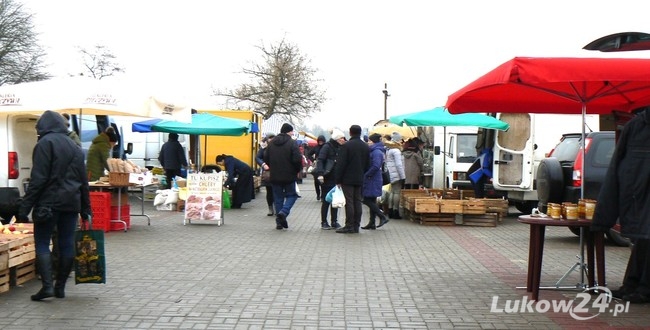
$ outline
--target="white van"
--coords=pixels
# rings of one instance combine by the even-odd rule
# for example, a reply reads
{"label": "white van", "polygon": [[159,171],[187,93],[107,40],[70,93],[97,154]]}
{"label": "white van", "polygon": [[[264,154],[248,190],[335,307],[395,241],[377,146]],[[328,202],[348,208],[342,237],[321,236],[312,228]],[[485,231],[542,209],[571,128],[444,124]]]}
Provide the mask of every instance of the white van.
{"label": "white van", "polygon": [[3,141],[0,145],[0,216],[6,223],[17,213],[21,196],[24,196],[25,190],[29,182],[32,166],[32,157],[33,149],[37,141],[36,123],[39,117],[38,115],[26,114],[14,114],[6,113],[0,115],[0,137]]}

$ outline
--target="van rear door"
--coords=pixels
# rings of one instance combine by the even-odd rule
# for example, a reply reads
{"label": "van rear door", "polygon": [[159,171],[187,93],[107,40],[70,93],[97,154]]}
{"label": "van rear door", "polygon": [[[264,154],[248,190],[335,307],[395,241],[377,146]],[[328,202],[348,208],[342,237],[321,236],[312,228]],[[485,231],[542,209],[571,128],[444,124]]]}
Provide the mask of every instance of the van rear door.
{"label": "van rear door", "polygon": [[521,190],[526,191],[533,190],[534,139],[533,135],[534,119],[530,114],[524,113],[501,113],[499,119],[509,123],[510,127],[508,131],[496,131],[495,136],[493,174],[493,184],[496,189],[503,190]]}
{"label": "van rear door", "polygon": [[[7,187],[16,187],[20,190],[20,195],[23,196],[25,192],[25,187],[28,183],[30,178],[32,166],[32,156],[34,147],[37,141],[36,123],[39,117],[35,115],[22,114],[18,115],[7,115],[7,129],[6,133],[7,139],[7,157],[11,152],[16,155],[18,162],[17,166],[18,170],[18,176],[14,178],[7,177]],[[8,171],[9,164],[8,163],[5,171]]]}

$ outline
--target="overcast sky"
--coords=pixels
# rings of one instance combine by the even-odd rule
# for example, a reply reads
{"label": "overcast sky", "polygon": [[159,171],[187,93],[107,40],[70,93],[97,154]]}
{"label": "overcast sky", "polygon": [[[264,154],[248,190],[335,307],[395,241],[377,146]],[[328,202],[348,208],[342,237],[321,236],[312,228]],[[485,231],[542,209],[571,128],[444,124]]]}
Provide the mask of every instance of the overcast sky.
{"label": "overcast sky", "polygon": [[336,126],[346,128],[353,123],[368,126],[384,117],[383,85],[388,83],[388,116],[428,109],[444,105],[449,95],[500,64],[516,56],[650,57],[648,52],[606,54],[581,50],[583,46],[601,36],[624,31],[650,32],[647,20],[650,5],[644,1],[568,1],[564,0],[530,1],[451,1],[382,1],[343,1],[239,0],[235,1],[97,0],[23,0],[27,10],[34,13],[36,26],[47,52],[50,72],[58,77],[81,71],[78,46],[90,49],[95,43],[107,46],[126,69],[128,78],[196,108],[217,108],[221,105],[209,97],[212,88],[234,88],[245,78],[238,73],[248,62],[258,60],[260,55],[255,45],[280,41],[283,37],[297,45],[317,69],[328,99],[321,112],[309,120],[324,127]]}

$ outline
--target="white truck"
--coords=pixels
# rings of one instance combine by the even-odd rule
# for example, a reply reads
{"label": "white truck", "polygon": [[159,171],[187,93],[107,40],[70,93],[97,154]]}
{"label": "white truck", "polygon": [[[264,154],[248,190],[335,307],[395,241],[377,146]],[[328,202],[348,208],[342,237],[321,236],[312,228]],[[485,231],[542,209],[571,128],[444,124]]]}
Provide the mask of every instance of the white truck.
{"label": "white truck", "polygon": [[[530,213],[533,207],[537,207],[538,201],[536,186],[536,173],[538,164],[552,149],[564,133],[581,131],[582,115],[535,114],[517,113],[504,113],[497,114],[497,118],[510,124],[509,131],[487,130],[479,129],[479,139],[477,146],[484,146],[493,149],[493,176],[491,184],[494,190],[507,194],[508,200],[520,211],[524,213]],[[598,131],[600,126],[598,115],[586,115],[586,131]]]}

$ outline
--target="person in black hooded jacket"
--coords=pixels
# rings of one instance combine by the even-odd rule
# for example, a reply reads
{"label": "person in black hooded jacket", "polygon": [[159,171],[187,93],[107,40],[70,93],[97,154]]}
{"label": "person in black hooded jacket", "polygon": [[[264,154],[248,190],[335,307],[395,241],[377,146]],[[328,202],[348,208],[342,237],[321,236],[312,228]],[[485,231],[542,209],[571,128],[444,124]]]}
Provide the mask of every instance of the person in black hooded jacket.
{"label": "person in black hooded jacket", "polygon": [[[74,255],[74,235],[79,215],[86,221],[92,214],[90,203],[89,190],[83,152],[67,134],[68,132],[64,117],[55,112],[45,111],[37,122],[36,127],[39,138],[33,152],[33,166],[27,191],[19,209],[18,216],[19,220],[27,220],[31,209],[34,220],[34,235],[36,254],[36,264],[41,277],[42,287],[39,292],[31,296],[31,300],[38,301],[50,297],[65,298],[65,284],[72,268]],[[52,257],[50,249],[50,242],[55,226],[59,258],[55,285],[53,285],[52,270]]]}
{"label": "person in black hooded jacket", "polygon": [[296,182],[298,175],[302,170],[302,155],[296,143],[291,136],[293,129],[292,124],[284,123],[281,128],[281,132],[269,143],[264,153],[264,161],[269,168],[270,172],[270,179],[273,189],[274,203],[276,214],[276,229],[281,230],[288,227],[287,218],[292,208],[298,197],[296,190]]}
{"label": "person in black hooded jacket", "polygon": [[647,143],[650,139],[650,109],[644,109],[625,125],[620,135],[604,181],[599,193],[591,227],[591,231],[599,231],[606,232],[615,225],[618,218],[621,226],[621,234],[631,239],[634,244],[628,263],[622,286],[619,290],[612,290],[612,296],[634,303],[650,303],[650,148]]}

